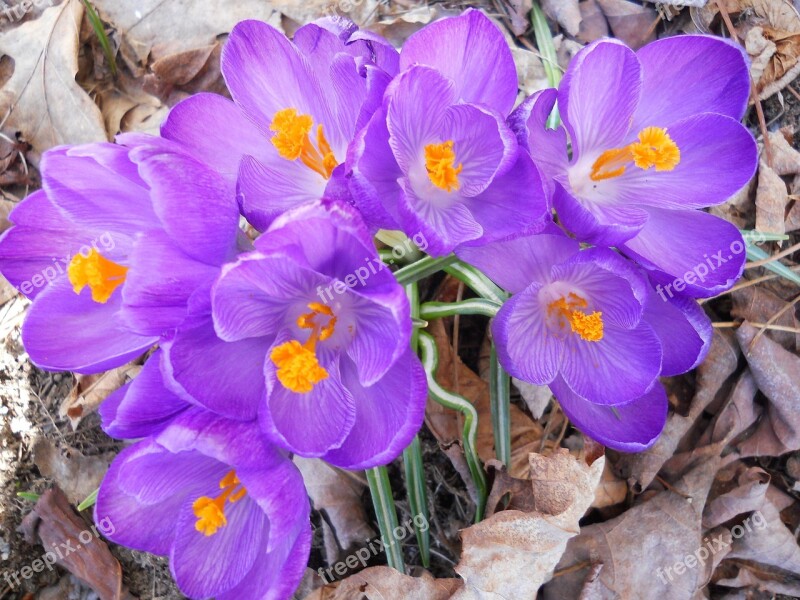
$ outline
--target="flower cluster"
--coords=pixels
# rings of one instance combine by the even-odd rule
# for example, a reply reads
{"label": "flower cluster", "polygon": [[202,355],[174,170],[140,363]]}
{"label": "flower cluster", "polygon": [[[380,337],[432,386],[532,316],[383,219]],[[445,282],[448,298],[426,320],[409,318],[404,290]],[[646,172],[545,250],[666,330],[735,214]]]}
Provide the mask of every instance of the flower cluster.
{"label": "flower cluster", "polygon": [[[301,579],[310,549],[309,501],[292,456],[317,457],[344,469],[365,469],[389,463],[402,452],[422,425],[427,392],[426,375],[410,343],[413,325],[407,291],[382,263],[373,238],[379,229],[403,231],[435,258],[454,254],[482,271],[510,294],[491,326],[502,367],[523,381],[549,386],[576,428],[614,449],[639,452],[653,444],[665,424],[668,402],[658,377],[685,373],[701,362],[710,344],[711,324],[695,300],[731,288],[744,267],[741,254],[698,279],[695,267],[741,238],[735,227],[698,209],[722,202],[749,181],[757,163],[755,141],[741,124],[749,89],[747,65],[739,48],[715,37],[683,36],[652,43],[636,53],[614,40],[599,40],[576,55],[559,90],[543,90],[518,104],[516,67],[502,32],[478,10],[433,23],[411,37],[401,50],[341,19],[325,19],[299,28],[292,41],[263,22],[243,21],[229,34],[221,66],[232,99],[199,93],[174,107],[157,137],[123,133],[116,142],[56,148],[42,158],[43,186],[11,212],[13,227],[0,238],[0,272],[34,300],[21,333],[31,360],[41,368],[94,374],[145,356],[143,372],[100,407],[104,429],[115,438],[137,440],[115,459],[99,492],[95,515],[115,521],[114,542],[168,557],[182,593],[192,598],[289,598]],[[564,125],[550,130],[545,124],[556,103]],[[48,274],[42,289],[22,285]],[[686,274],[684,285],[668,287]]]}

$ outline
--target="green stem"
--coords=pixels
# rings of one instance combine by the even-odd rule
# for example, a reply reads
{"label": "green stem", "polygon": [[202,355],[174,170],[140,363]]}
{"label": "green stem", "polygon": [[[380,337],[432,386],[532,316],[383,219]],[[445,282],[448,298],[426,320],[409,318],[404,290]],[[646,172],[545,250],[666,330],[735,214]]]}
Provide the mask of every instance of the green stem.
{"label": "green stem", "polygon": [[94,491],[78,505],[77,510],[80,512],[89,508],[95,505],[96,503],[99,491],[99,488]]}
{"label": "green stem", "polygon": [[438,258],[427,256],[395,272],[395,276],[398,282],[403,285],[416,282],[444,269],[458,259],[453,254],[447,256]]}
{"label": "green stem", "polygon": [[457,261],[443,269],[449,274],[463,282],[478,295],[488,300],[491,300],[499,304],[503,303],[506,297],[505,292],[495,284],[479,270],[472,266],[461,261]]}
{"label": "green stem", "polygon": [[405,573],[401,545],[401,541],[394,536],[394,530],[399,527],[393,496],[386,467],[376,467],[365,471],[380,531],[384,544],[388,565],[401,573]]}
{"label": "green stem", "polygon": [[[423,466],[421,445],[418,436],[415,436],[411,443],[403,452],[403,457],[406,479],[407,493],[422,563],[427,569],[430,565],[430,541],[428,503],[425,475]],[[420,314],[420,302],[417,283],[413,283],[406,286],[406,290],[409,300],[412,318],[418,318]],[[412,328],[411,347],[415,355],[418,353],[419,341],[419,328]],[[424,528],[418,525],[417,515],[421,515],[424,520]]]}
{"label": "green stem", "polygon": [[500,364],[497,355],[496,346],[492,342],[490,357],[490,392],[492,420],[495,444],[496,457],[508,467],[510,467],[511,461],[510,405],[510,377]]}
{"label": "green stem", "polygon": [[420,332],[420,356],[427,375],[429,391],[431,398],[445,407],[459,411],[464,417],[464,425],[462,435],[462,441],[466,460],[478,497],[475,518],[476,523],[481,521],[484,515],[487,496],[487,483],[481,462],[477,454],[477,438],[478,416],[476,409],[470,402],[461,396],[446,390],[439,385],[435,378],[435,374],[438,366],[438,351],[433,337],[426,332]]}
{"label": "green stem", "polygon": [[476,298],[453,303],[437,302],[432,302],[424,303],[421,308],[420,315],[423,320],[429,320],[453,316],[457,314],[466,315],[481,315],[490,317],[494,317],[501,307],[501,304],[488,299]]}
{"label": "green stem", "polygon": [[[415,436],[409,446],[404,450],[403,457],[407,486],[407,492],[422,563],[425,568],[430,568],[430,540],[428,502],[421,448],[419,437]],[[423,528],[418,523],[418,515],[424,519]]]}
{"label": "green stem", "polygon": [[[561,73],[551,31],[550,30],[545,16],[537,1],[534,1],[532,6],[531,17],[537,46],[541,56],[550,87],[557,88],[561,79]],[[547,127],[553,129],[558,127],[560,120],[557,110],[554,110],[548,120]]]}

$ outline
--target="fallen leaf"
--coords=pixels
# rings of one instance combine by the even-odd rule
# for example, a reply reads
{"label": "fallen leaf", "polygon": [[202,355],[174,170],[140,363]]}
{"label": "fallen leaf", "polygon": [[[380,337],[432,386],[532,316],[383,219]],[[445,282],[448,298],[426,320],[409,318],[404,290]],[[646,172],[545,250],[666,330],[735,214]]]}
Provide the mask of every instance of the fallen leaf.
{"label": "fallen leaf", "polygon": [[75,505],[79,504],[98,488],[108,468],[113,457],[109,455],[101,456],[85,456],[76,449],[70,449],[64,453],[57,448],[51,441],[45,438],[40,438],[35,441],[33,448],[34,462],[43,476],[53,479],[58,487],[64,492],[71,503]]}
{"label": "fallen leaf", "polygon": [[579,5],[581,16],[580,28],[577,37],[581,42],[588,43],[609,35],[609,30],[608,23],[603,12],[595,0],[583,0]]}
{"label": "fallen leaf", "polygon": [[303,476],[309,496],[315,509],[325,514],[323,522],[333,530],[327,529],[328,535],[325,540],[326,556],[328,564],[334,564],[339,558],[340,553],[375,537],[375,533],[367,522],[367,517],[362,505],[361,498],[364,492],[365,486],[353,476],[339,470],[318,459],[312,459],[295,456],[293,460]]}
{"label": "fallen leaf", "polygon": [[796,410],[800,400],[800,388],[797,384],[800,379],[800,358],[766,336],[762,335],[753,343],[759,330],[745,321],[737,330],[736,335],[754,378],[759,388],[769,401],[767,409],[767,418],[761,420],[755,433],[739,446],[741,456],[775,456],[800,449],[800,413]]}
{"label": "fallen leaf", "polygon": [[553,395],[549,387],[536,385],[513,378],[512,382],[519,392],[534,419],[540,419],[553,399]]}
{"label": "fallen leaf", "polygon": [[505,510],[494,514],[485,520],[462,531],[463,551],[455,571],[465,580],[464,588],[453,596],[453,600],[465,600],[469,598],[535,598],[540,587],[552,576],[553,570],[563,553],[568,540],[579,533],[578,522],[592,503],[605,463],[602,457],[590,466],[574,457],[563,449],[550,456],[530,454],[530,471],[531,511]]}
{"label": "fallen leaf", "polygon": [[666,462],[672,458],[685,435],[695,424],[700,416],[715,399],[722,386],[737,369],[740,353],[739,347],[731,334],[715,330],[708,356],[698,369],[696,392],[686,413],[674,412],[669,415],[665,429],[653,447],[642,453],[621,455],[614,465],[616,473],[628,482],[632,490],[637,493],[647,488]]}
{"label": "fallen leaf", "polygon": [[[106,544],[99,537],[75,511],[59,488],[55,487],[46,491],[39,499],[30,514],[25,517],[20,528],[27,541],[32,544],[40,543],[47,551],[40,560],[50,560],[66,569],[88,585],[100,596],[101,600],[118,600],[124,597],[122,587],[122,572],[119,562],[113,557]],[[89,541],[85,541],[88,533]]]}
{"label": "fallen leaf", "polygon": [[777,131],[767,133],[771,149],[771,166],[778,175],[783,176],[794,175],[800,173],[800,153],[791,145],[782,132]]}
{"label": "fallen leaf", "polygon": [[120,54],[135,75],[140,76],[144,73],[149,60],[157,61],[168,56],[209,46],[215,43],[220,35],[227,34],[240,20],[255,19],[265,21],[279,27],[280,19],[275,6],[260,0],[243,0],[233,3],[223,0],[207,0],[201,5],[194,5],[195,10],[189,10],[185,0],[138,0],[135,4],[110,0],[93,0],[93,4],[103,20],[117,29],[120,39]]}
{"label": "fallen leaf", "polygon": [[517,36],[522,36],[531,27],[531,23],[529,19],[529,15],[532,8],[532,0],[503,0],[501,4],[506,10],[510,24],[511,31]]}
{"label": "fallen leaf", "polygon": [[[693,597],[705,576],[699,569],[690,569],[668,580],[669,570],[704,545],[700,518],[719,462],[712,460],[703,463],[688,473],[670,489],[662,491],[611,520],[586,526],[568,544],[566,552],[557,567],[556,576],[544,587],[544,600],[569,598],[635,598],[639,600],[685,600]],[[584,587],[588,582],[595,596],[587,596]],[[598,573],[597,564],[603,565]]]}
{"label": "fallen leaf", "polygon": [[76,382],[69,395],[62,403],[59,410],[60,416],[69,418],[74,431],[83,418],[94,412],[107,397],[138,375],[141,370],[141,365],[131,363],[107,372],[89,375],[76,375]]}
{"label": "fallen leaf", "polygon": [[[750,286],[736,291],[732,293],[733,305],[730,313],[735,319],[746,320],[751,322],[766,323],[782,310],[786,308],[787,302],[768,290],[760,286]],[[800,335],[786,331],[768,330],[764,333],[788,350],[793,351],[800,349]],[[800,329],[800,322],[795,315],[795,311],[791,309],[785,311],[773,324],[789,328]]]}
{"label": "fallen leaf", "polygon": [[576,36],[580,30],[582,18],[581,11],[579,7],[578,0],[543,0],[541,4],[542,8],[546,15],[559,24],[568,33],[572,36]]}
{"label": "fallen leaf", "polygon": [[388,600],[395,599],[448,600],[460,583],[458,579],[435,579],[425,571],[420,578],[401,574],[393,568],[380,566],[366,569],[349,577],[343,581],[327,585],[306,596],[304,600]]}
{"label": "fallen leaf", "polygon": [[615,36],[632,48],[637,49],[655,39],[655,24],[658,18],[658,14],[654,9],[626,0],[596,0],[606,17],[611,30]]}
{"label": "fallen leaf", "polygon": [[756,195],[756,230],[760,232],[781,234],[785,234],[785,213],[788,200],[788,193],[786,185],[780,176],[762,159],[759,166],[758,185]]}
{"label": "fallen leaf", "polygon": [[549,85],[542,60],[537,54],[523,48],[513,47],[511,49],[517,71],[519,87],[523,95],[526,97],[539,90],[546,89]]}
{"label": "fallen leaf", "polygon": [[65,0],[60,5],[47,8],[38,19],[26,22],[13,29],[0,33],[0,56],[9,56],[13,61],[13,74],[0,91],[0,115],[8,117],[4,126],[20,131],[38,155],[56,145],[103,141],[107,140],[100,111],[74,79],[78,69],[78,37],[84,8],[79,0]]}

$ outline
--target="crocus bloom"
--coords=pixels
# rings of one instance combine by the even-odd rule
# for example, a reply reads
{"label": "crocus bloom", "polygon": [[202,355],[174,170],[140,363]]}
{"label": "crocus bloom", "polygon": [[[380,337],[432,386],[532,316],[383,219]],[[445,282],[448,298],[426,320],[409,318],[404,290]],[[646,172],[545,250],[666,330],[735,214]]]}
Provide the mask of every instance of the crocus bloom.
{"label": "crocus bloom", "polygon": [[357,212],[341,202],[324,202],[299,207],[278,218],[255,243],[255,249],[224,269],[212,292],[213,324],[203,315],[186,323],[164,344],[167,386],[183,397],[231,418],[246,420],[258,416],[265,432],[277,444],[296,454],[319,457],[344,468],[363,468],[389,462],[400,453],[422,424],[427,385],[421,365],[410,349],[411,319],[404,290],[380,261],[371,238]]}
{"label": "crocus bloom", "polygon": [[433,23],[408,39],[399,58],[402,71],[386,90],[381,110],[377,111],[352,145],[347,164],[352,173],[350,187],[355,203],[372,227],[403,230],[410,236],[423,232],[428,242],[428,253],[443,256],[461,244],[476,244],[520,232],[540,230],[547,210],[540,177],[529,156],[518,145],[505,120],[516,98],[517,78],[512,55],[501,32],[482,13],[469,9],[463,15]]}
{"label": "crocus bloom", "polygon": [[266,443],[256,424],[228,421],[201,409],[192,409],[180,416],[162,432],[123,450],[113,462],[100,488],[95,509],[95,520],[113,522],[113,531],[106,536],[113,542],[135,549],[169,557],[172,574],[182,592],[192,599],[238,600],[245,598],[284,600],[292,596],[305,570],[311,543],[310,507],[300,472],[279,450]]}
{"label": "crocus bloom", "polygon": [[174,144],[151,136],[121,136],[130,146],[104,144],[57,148],[44,154],[42,161],[43,189],[24,199],[9,217],[14,225],[0,239],[0,269],[9,281],[34,301],[23,327],[23,341],[32,361],[43,369],[98,372],[126,363],[154,345],[163,333],[183,321],[191,295],[204,286],[206,295],[222,263],[235,255],[237,248],[238,212],[235,200],[224,192],[224,185],[212,171]]}
{"label": "crocus bloom", "polygon": [[[707,36],[680,36],[652,42],[635,53],[616,40],[600,40],[585,47],[572,61],[558,91],[548,89],[531,97],[517,109],[510,119],[521,143],[528,147],[538,165],[551,180],[552,201],[562,224],[582,241],[605,246],[614,246],[652,272],[652,276],[659,284],[671,284],[675,279],[686,280],[677,290],[694,297],[712,296],[732,286],[741,274],[745,257],[744,252],[729,252],[732,245],[743,243],[734,225],[696,209],[724,202],[751,179],[757,164],[757,147],[749,131],[739,122],[746,108],[750,85],[747,62],[741,50],[727,41]],[[554,131],[545,129],[545,121],[556,100],[565,126]],[[571,144],[571,160],[567,152],[567,135]]]}
{"label": "crocus bloom", "polygon": [[550,386],[568,417],[585,433],[610,447],[625,451],[641,450],[652,445],[664,426],[668,402],[657,377],[685,372],[697,365],[707,351],[711,333],[710,323],[696,303],[682,299],[665,302],[654,293],[643,273],[634,264],[609,249],[593,248],[581,251],[578,242],[550,229],[546,233],[496,242],[480,248],[464,248],[458,255],[486,272],[497,283],[514,294],[493,320],[492,330],[501,363],[514,377],[530,383]]}
{"label": "crocus bloom", "polygon": [[352,23],[344,20],[323,19],[301,27],[290,42],[278,29],[259,21],[242,21],[232,31],[223,50],[221,69],[234,102],[214,94],[198,94],[177,105],[162,126],[161,135],[189,147],[237,187],[242,212],[256,229],[263,231],[276,216],[294,206],[326,197],[341,197],[347,193],[342,173],[348,145],[379,104],[385,87],[396,72],[399,60],[396,50],[378,36],[358,31]]}

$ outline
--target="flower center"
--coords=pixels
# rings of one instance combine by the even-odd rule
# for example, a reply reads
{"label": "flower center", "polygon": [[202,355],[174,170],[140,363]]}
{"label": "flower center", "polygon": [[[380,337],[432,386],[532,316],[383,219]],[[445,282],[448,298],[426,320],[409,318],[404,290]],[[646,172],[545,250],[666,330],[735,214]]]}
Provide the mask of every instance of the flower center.
{"label": "flower center", "polygon": [[215,499],[204,496],[197,499],[192,506],[194,514],[198,519],[195,525],[196,530],[208,537],[214,535],[218,529],[228,524],[224,511],[226,502],[233,504],[246,495],[246,491],[236,476],[235,471],[231,470],[220,481],[219,486],[222,491]]}
{"label": "flower center", "polygon": [[437,144],[429,144],[425,146],[425,160],[427,172],[432,183],[439,188],[451,192],[459,189],[460,185],[458,180],[458,176],[463,169],[463,165],[459,163],[457,167],[454,165],[456,161],[456,156],[453,149],[454,141],[447,141]]}
{"label": "flower center", "polygon": [[618,148],[605,151],[595,161],[592,166],[590,177],[594,182],[621,176],[632,162],[637,167],[644,170],[655,167],[656,171],[671,171],[680,163],[680,149],[668,134],[666,129],[657,127],[648,127],[639,132],[638,141],[622,148]]}
{"label": "flower center", "polygon": [[559,319],[559,327],[563,329],[569,323],[572,332],[577,334],[581,339],[593,342],[603,340],[603,326],[602,313],[596,311],[589,314],[582,310],[588,307],[587,300],[575,293],[570,293],[550,303],[547,307],[548,318],[556,315]]}
{"label": "flower center", "polygon": [[128,268],[107,259],[100,254],[96,249],[92,249],[88,256],[77,254],[73,257],[67,268],[68,277],[76,294],[80,294],[84,287],[90,286],[93,301],[103,304],[107,302],[115,290],[125,281]]}
{"label": "flower center", "polygon": [[303,163],[326,179],[330,179],[332,173],[338,163],[330,146],[324,134],[323,125],[319,124],[316,131],[317,146],[312,143],[309,135],[313,127],[313,118],[309,115],[299,114],[296,108],[289,108],[278,111],[275,115],[269,127],[270,131],[276,132],[270,140],[282,158],[293,161],[300,159]]}
{"label": "flower center", "polygon": [[[269,357],[277,368],[277,377],[283,386],[296,393],[309,393],[315,385],[329,376],[327,371],[319,363],[315,352],[317,342],[330,338],[335,329],[336,319],[330,307],[321,303],[313,302],[308,305],[311,312],[300,316],[297,320],[297,325],[301,328],[311,330],[311,334],[307,341],[303,344],[296,340],[292,340],[275,347]],[[323,325],[315,319],[321,315],[328,318],[327,322]]]}

